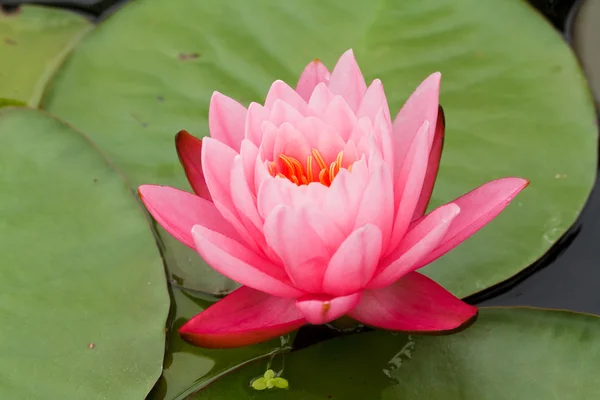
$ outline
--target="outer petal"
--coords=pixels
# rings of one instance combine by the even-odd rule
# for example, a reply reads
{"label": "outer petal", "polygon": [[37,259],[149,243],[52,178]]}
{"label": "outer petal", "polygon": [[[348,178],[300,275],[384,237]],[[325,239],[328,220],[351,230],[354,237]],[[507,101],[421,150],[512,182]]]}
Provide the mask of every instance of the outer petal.
{"label": "outer petal", "polygon": [[332,256],[324,276],[323,287],[324,292],[332,295],[341,296],[350,294],[361,290],[371,279],[377,266],[381,252],[382,242],[382,237],[381,232],[377,226],[369,224],[354,231],[339,247],[335,254]]}
{"label": "outer petal", "polygon": [[428,162],[428,164],[421,193],[413,215],[412,220],[419,218],[424,215],[431,197],[437,176],[442,153],[444,139],[445,125],[445,121],[443,108],[439,106],[434,136]]}
{"label": "outer petal", "polygon": [[395,210],[396,214],[393,227],[389,250],[395,249],[398,244],[406,232],[408,228],[422,189],[423,183],[427,168],[427,160],[430,149],[430,139],[428,136],[429,123],[425,121],[419,130],[397,177],[394,186]]}
{"label": "outer petal", "polygon": [[395,177],[399,174],[401,168],[405,161],[411,144],[424,121],[430,121],[431,138],[433,135],[433,122],[437,120],[437,115],[439,103],[439,93],[441,74],[436,72],[424,80],[413,93],[406,102],[396,117],[393,123],[393,143],[394,149]]}
{"label": "outer petal", "polygon": [[241,237],[222,216],[212,202],[189,193],[171,187],[152,185],[141,185],[138,190],[141,200],[155,220],[166,230],[178,240],[191,248],[195,248],[191,232],[194,225],[198,224],[239,241]]}
{"label": "outer petal", "polygon": [[306,323],[303,317],[294,306],[294,300],[275,297],[265,293],[243,286],[226,297],[191,319],[180,328],[179,332],[183,339],[194,345],[209,348],[229,348],[245,346],[262,342],[285,334],[298,328]]}
{"label": "outer petal", "polygon": [[461,208],[461,212],[457,218],[453,221],[444,239],[435,250],[434,250],[423,260],[419,264],[423,266],[433,261],[448,252],[477,231],[498,215],[510,202],[515,196],[529,184],[529,181],[519,178],[502,178],[487,183],[451,202],[456,204]]}
{"label": "outer petal", "polygon": [[289,207],[280,205],[269,214],[265,221],[264,232],[267,243],[280,257],[290,278],[296,287],[307,292],[316,293],[322,292],[323,276],[331,255],[324,241],[308,223],[305,209],[295,210]]}
{"label": "outer petal", "polygon": [[387,164],[382,161],[379,155],[373,154],[370,158],[369,164],[370,175],[368,183],[364,189],[363,196],[357,210],[353,230],[369,223],[378,226],[383,236],[383,247],[387,246],[391,235],[394,212],[394,190],[391,173]]}
{"label": "outer petal", "polygon": [[234,159],[231,170],[230,187],[232,196],[232,200],[241,220],[249,231],[253,232],[253,236],[262,235],[262,229],[263,221],[257,210],[256,203],[256,197],[251,191],[247,181],[244,169],[243,160],[241,155],[237,155]]}
{"label": "outer petal", "polygon": [[392,140],[392,129],[391,122],[389,118],[389,111],[382,108],[377,114],[373,123],[373,132],[376,141],[386,163],[392,168],[394,164]]}
{"label": "outer petal", "polygon": [[345,296],[335,297],[324,295],[308,295],[297,299],[296,306],[310,324],[325,324],[346,314],[356,307],[359,302],[361,297],[361,293],[355,293]]}
{"label": "outer petal", "polygon": [[210,191],[214,204],[223,216],[235,229],[244,239],[245,243],[252,246],[256,249],[257,238],[252,232],[248,230],[242,221],[233,201],[232,196],[230,182],[234,159],[238,154],[237,152],[220,142],[212,138],[206,137],[203,141],[202,165],[207,185]]}
{"label": "outer petal", "polygon": [[409,231],[400,244],[381,264],[382,268],[367,287],[371,289],[381,288],[389,285],[396,281],[404,275],[416,269],[420,261],[426,257],[432,250],[436,248],[445,237],[452,222],[460,212],[460,208],[456,204],[450,203],[436,209],[421,220]]}
{"label": "outer petal", "polygon": [[316,86],[321,82],[328,83],[331,74],[325,65],[320,60],[316,59],[307,65],[301,74],[295,91],[306,101],[308,102]]}
{"label": "outer petal", "polygon": [[359,304],[349,315],[349,316],[365,324],[384,329],[414,332],[434,332],[455,330],[472,321],[477,315],[477,308],[463,302],[432,280],[416,272],[411,272],[392,285],[379,290],[365,291]]}
{"label": "outer petal", "polygon": [[236,241],[215,231],[203,227],[195,224],[192,231],[197,251],[211,267],[220,273],[239,283],[279,297],[298,297],[304,293],[294,288],[281,267],[272,263],[265,258]]}
{"label": "outer petal", "polygon": [[306,115],[308,111],[308,104],[297,92],[284,82],[280,80],[276,80],[271,86],[265,100],[265,107],[272,108],[276,100],[281,100],[293,107],[303,115]]}
{"label": "outer petal", "polygon": [[358,109],[359,105],[367,89],[366,83],[355,58],[352,50],[348,50],[341,56],[332,73],[328,86],[332,93],[342,96],[355,113]]}
{"label": "outer petal", "polygon": [[233,149],[239,151],[241,141],[244,137],[247,109],[236,101],[218,92],[214,92],[210,102],[209,113],[209,127],[211,137],[227,145]]}
{"label": "outer petal", "polygon": [[201,157],[202,153],[202,141],[199,139],[191,135],[186,130],[182,130],[175,136],[176,146],[179,159],[184,169],[187,178],[194,192],[199,196],[207,200],[211,201],[211,196],[206,183],[202,169]]}

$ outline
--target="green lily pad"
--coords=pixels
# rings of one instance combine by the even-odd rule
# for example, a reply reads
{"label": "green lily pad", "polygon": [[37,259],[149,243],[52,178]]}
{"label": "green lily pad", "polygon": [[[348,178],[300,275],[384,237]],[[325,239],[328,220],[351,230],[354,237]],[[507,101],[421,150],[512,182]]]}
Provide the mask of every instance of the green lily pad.
{"label": "green lily pad", "polygon": [[205,349],[193,346],[183,341],[177,331],[187,320],[204,310],[214,299],[197,297],[192,293],[173,288],[173,300],[176,305],[174,319],[168,334],[167,350],[163,375],[152,395],[152,399],[182,400],[192,393],[202,388],[226,374],[253,362],[264,359],[270,360],[276,355],[291,350],[290,344],[293,336],[275,339],[256,345],[239,348],[221,350]]}
{"label": "green lily pad", "polygon": [[18,11],[8,14],[0,12],[0,58],[2,62],[0,66],[0,107],[8,105],[27,105],[31,107],[37,107],[48,82],[65,57],[78,41],[93,28],[93,24],[82,16],[70,12],[57,9],[37,6],[22,6]]}
{"label": "green lily pad", "polygon": [[287,390],[267,390],[259,392],[249,385],[252,379],[263,374],[266,368],[262,362],[250,365],[228,375],[198,393],[189,399],[230,400],[259,399],[304,400],[330,399],[348,400],[379,399],[476,400],[591,399],[600,398],[600,385],[596,379],[600,356],[600,317],[559,311],[524,309],[483,309],[478,321],[464,332],[450,336],[430,337],[410,336],[379,331],[355,335],[320,343],[312,347],[285,355],[285,365],[282,375],[290,382]]}
{"label": "green lily pad", "polygon": [[0,282],[0,377],[0,399],[143,399],[161,374],[164,348],[164,328],[169,306],[163,264],[147,221],[126,183],[85,137],[62,122],[36,110],[3,108],[0,112],[0,158],[2,162],[0,177],[0,268],[2,278]]}
{"label": "green lily pad", "polygon": [[[393,112],[397,111],[413,89],[429,74],[439,70],[444,74],[441,98],[447,116],[447,135],[439,180],[433,195],[433,205],[444,203],[496,177],[515,176],[531,179],[531,184],[499,218],[445,257],[426,267],[423,271],[462,298],[512,276],[544,254],[575,221],[591,189],[596,169],[596,129],[593,103],[576,60],[557,32],[522,0],[490,1],[473,0],[369,1],[355,0],[311,1],[181,0],[176,7],[161,0],[139,0],[126,5],[85,39],[58,74],[45,99],[44,106],[88,133],[135,184],[152,183],[188,188],[173,146],[173,134],[183,128],[198,136],[208,135],[207,122],[208,104],[212,90],[218,90],[245,103],[263,99],[271,82],[279,77],[294,84],[306,63],[318,56],[331,67],[344,50],[353,47],[363,71],[369,80],[378,77],[384,82]],[[192,262],[176,266],[184,281],[201,269]]]}

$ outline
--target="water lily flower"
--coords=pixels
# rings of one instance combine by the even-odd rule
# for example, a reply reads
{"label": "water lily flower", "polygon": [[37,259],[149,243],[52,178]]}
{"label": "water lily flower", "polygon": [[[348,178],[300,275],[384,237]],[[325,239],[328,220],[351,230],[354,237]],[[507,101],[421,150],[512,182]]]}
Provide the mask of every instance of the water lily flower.
{"label": "water lily flower", "polygon": [[200,140],[183,131],[176,136],[176,147],[194,194],[169,187],[144,185],[139,188],[140,197],[153,217],[178,240],[197,251],[214,269],[243,286],[187,322],[179,331],[184,340],[203,347],[220,348],[235,347],[261,342],[287,333],[307,324],[324,324],[346,315],[366,325],[385,329],[425,333],[454,330],[476,318],[477,311],[416,270],[442,256],[492,220],[529,182],[521,178],[496,179],[426,214],[439,165],[444,133],[444,118],[439,103],[440,72],[432,74],[421,83],[392,121],[382,83],[375,79],[368,88],[351,49],[342,55],[332,73],[317,59],[306,66],[295,90],[280,80],[273,83],[263,104],[251,103],[248,108],[216,91],[211,99],[209,114],[210,137]]}

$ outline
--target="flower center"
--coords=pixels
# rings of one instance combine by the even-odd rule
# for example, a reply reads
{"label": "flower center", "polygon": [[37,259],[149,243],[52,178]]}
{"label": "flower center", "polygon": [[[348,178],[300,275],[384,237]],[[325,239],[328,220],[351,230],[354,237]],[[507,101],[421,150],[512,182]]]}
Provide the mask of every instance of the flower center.
{"label": "flower center", "polygon": [[[343,151],[339,152],[334,161],[327,165],[318,150],[313,149],[307,158],[306,165],[306,171],[300,161],[293,157],[281,154],[278,157],[284,167],[280,171],[275,160],[268,164],[269,173],[273,176],[277,176],[288,179],[297,185],[307,185],[312,182],[319,182],[324,185],[329,187],[335,177],[342,168],[343,156]],[[352,164],[347,168],[351,171]],[[315,170],[318,171],[315,175]]]}

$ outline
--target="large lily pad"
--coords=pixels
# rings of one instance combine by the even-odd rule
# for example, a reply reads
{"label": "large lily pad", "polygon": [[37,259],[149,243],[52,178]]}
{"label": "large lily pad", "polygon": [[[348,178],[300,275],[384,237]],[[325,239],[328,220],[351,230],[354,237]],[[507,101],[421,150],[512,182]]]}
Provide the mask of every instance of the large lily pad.
{"label": "large lily pad", "polygon": [[274,388],[259,392],[250,387],[251,380],[265,372],[266,364],[257,363],[230,374],[197,394],[194,399],[226,400],[263,399],[300,400],[334,399],[346,400],[379,399],[476,400],[591,399],[600,398],[600,384],[596,378],[600,357],[600,318],[592,316],[561,311],[546,311],[530,309],[483,309],[478,321],[463,333],[444,337],[424,337],[397,335],[380,331],[356,335],[321,343],[307,349],[285,355],[285,365],[282,376],[289,380],[289,389],[285,390]]}
{"label": "large lily pad", "polygon": [[53,74],[73,47],[93,26],[88,20],[81,16],[70,12],[57,9],[37,6],[24,6],[9,14],[0,12],[0,83],[0,106],[20,104],[37,107],[47,83]]}
{"label": "large lily pad", "polygon": [[169,305],[162,261],[155,244],[148,222],[124,181],[84,136],[56,119],[34,110],[4,108],[0,113],[0,157],[2,164],[0,175],[0,271],[0,354],[0,399],[143,399],[161,374],[164,348],[164,327]]}
{"label": "large lily pad", "polygon": [[[308,60],[318,57],[331,66],[346,48],[354,48],[366,77],[383,79],[393,111],[398,109],[416,85],[432,71],[440,70],[444,75],[441,99],[447,115],[447,135],[440,176],[432,199],[435,205],[446,202],[491,179],[512,175],[531,179],[531,185],[498,219],[456,250],[426,268],[425,272],[459,296],[466,296],[504,280],[539,258],[573,223],[590,191],[596,168],[596,130],[593,105],[577,62],[558,34],[522,0],[491,1],[473,0],[393,0],[371,1],[355,0],[311,1],[181,0],[176,7],[161,0],[140,0],[127,5],[89,35],[59,73],[45,99],[45,107],[89,133],[135,184],[152,183],[188,187],[173,148],[173,134],[182,127],[199,136],[207,135],[207,104],[214,89],[245,102],[262,99],[272,81],[278,77],[293,83]],[[185,264],[191,253],[184,253],[177,266],[184,278],[195,275],[193,262]]]}
{"label": "large lily pad", "polygon": [[222,376],[247,364],[262,359],[271,359],[276,355],[291,350],[291,336],[275,339],[261,344],[233,349],[219,350],[205,349],[193,346],[183,341],[178,333],[178,329],[189,319],[205,309],[214,299],[197,297],[197,295],[174,288],[173,293],[175,305],[175,314],[173,322],[168,334],[167,351],[163,376],[152,394],[151,398],[168,400],[185,399],[189,395],[201,389]]}

